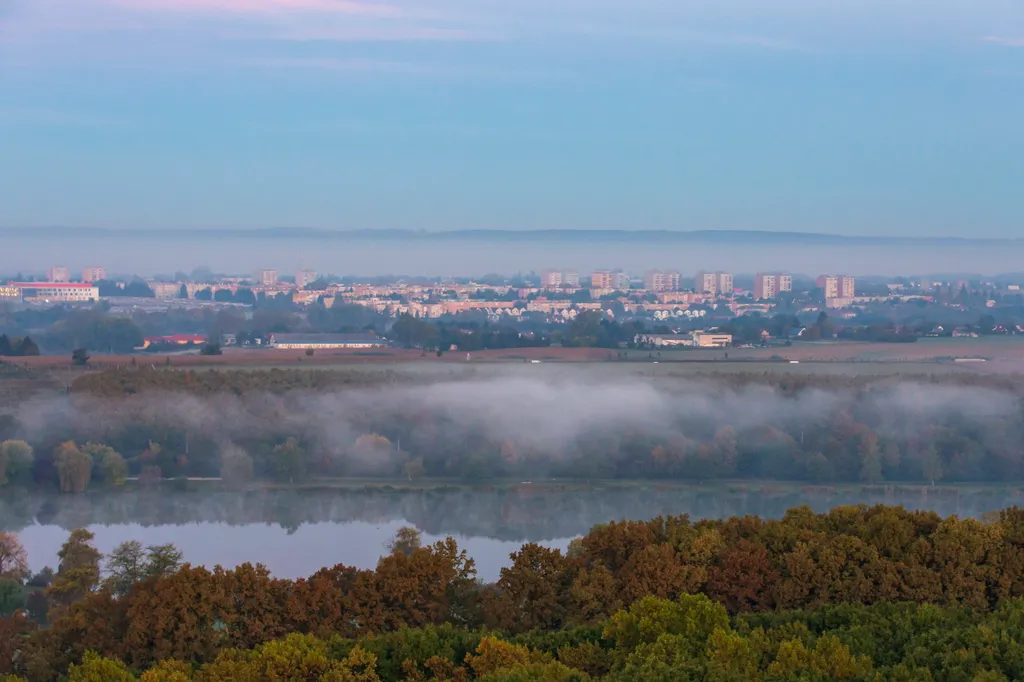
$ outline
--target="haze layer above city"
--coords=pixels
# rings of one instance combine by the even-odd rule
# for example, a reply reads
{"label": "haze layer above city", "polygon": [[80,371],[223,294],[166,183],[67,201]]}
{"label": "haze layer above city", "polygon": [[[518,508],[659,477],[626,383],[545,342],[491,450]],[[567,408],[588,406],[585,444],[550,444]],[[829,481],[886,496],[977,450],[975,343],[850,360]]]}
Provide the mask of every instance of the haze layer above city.
{"label": "haze layer above city", "polygon": [[992,275],[1024,271],[1024,243],[1013,240],[994,242],[964,240],[957,242],[823,238],[816,236],[713,232],[701,235],[608,233],[604,232],[551,233],[403,234],[369,232],[356,235],[244,232],[221,236],[203,231],[149,233],[32,230],[27,234],[1,230],[5,247],[0,252],[0,274],[41,272],[58,262],[76,270],[101,264],[114,274],[149,276],[207,266],[219,272],[250,273],[262,267],[293,271],[304,268],[350,276],[417,275],[440,277],[524,272],[570,268],[585,272],[605,268],[621,268],[638,275],[652,267],[690,272],[709,268],[744,273],[778,270],[810,274],[831,271],[870,275],[932,275],[977,273]]}

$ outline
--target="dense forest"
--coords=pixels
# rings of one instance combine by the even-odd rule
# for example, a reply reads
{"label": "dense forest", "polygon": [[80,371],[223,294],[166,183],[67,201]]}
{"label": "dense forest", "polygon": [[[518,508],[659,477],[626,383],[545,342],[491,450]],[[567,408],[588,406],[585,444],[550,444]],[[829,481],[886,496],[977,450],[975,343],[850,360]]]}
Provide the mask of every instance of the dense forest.
{"label": "dense forest", "polygon": [[228,486],[244,487],[259,480],[292,483],[328,477],[362,477],[478,481],[502,479],[671,479],[696,482],[739,479],[879,483],[1024,481],[1024,406],[1018,377],[975,374],[882,377],[777,373],[610,377],[553,368],[541,376],[501,368],[483,372],[400,373],[395,371],[187,371],[138,368],[81,375],[65,397],[26,401],[0,420],[0,478],[10,486],[76,492],[120,485],[129,478],[149,483],[175,477],[221,477]]}
{"label": "dense forest", "polygon": [[955,682],[1021,679],[1024,664],[1024,509],[1010,508],[982,522],[879,506],[838,508],[821,515],[795,507],[779,522],[747,517],[695,522],[684,516],[597,526],[563,552],[532,544],[521,546],[493,585],[478,582],[474,562],[451,538],[423,547],[415,530],[402,529],[374,571],[338,565],[297,581],[274,578],[260,565],[210,569],[185,565],[173,548],[122,544],[105,563],[87,530],[73,531],[61,551],[59,568],[29,577],[25,555],[14,535],[0,536],[0,581],[29,595],[0,622],[0,672],[33,682],[112,680],[176,681],[255,680],[394,681],[400,680],[707,681],[929,680]]}

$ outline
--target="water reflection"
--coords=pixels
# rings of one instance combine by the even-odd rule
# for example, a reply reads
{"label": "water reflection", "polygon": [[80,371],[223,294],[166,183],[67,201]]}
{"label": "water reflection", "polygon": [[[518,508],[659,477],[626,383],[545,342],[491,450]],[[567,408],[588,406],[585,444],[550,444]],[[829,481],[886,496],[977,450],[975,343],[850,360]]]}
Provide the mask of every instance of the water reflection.
{"label": "water reflection", "polygon": [[764,485],[691,487],[628,486],[603,488],[525,487],[516,489],[354,490],[255,491],[243,493],[205,493],[161,490],[68,496],[8,494],[0,499],[0,531],[19,533],[34,568],[56,564],[56,551],[72,528],[88,527],[96,533],[98,547],[105,552],[129,538],[152,544],[175,542],[192,563],[232,565],[245,561],[262,562],[279,576],[298,577],[338,562],[372,568],[388,540],[401,525],[416,525],[429,541],[453,534],[477,561],[481,577],[494,580],[509,554],[526,541],[561,547],[596,524],[618,519],[646,519],[668,514],[687,514],[696,519],[750,514],[776,519],[793,506],[807,504],[819,512],[844,504],[899,504],[911,508],[933,510],[941,514],[979,517],[989,511],[1024,503],[1024,491],[1009,487],[969,488],[831,488]]}

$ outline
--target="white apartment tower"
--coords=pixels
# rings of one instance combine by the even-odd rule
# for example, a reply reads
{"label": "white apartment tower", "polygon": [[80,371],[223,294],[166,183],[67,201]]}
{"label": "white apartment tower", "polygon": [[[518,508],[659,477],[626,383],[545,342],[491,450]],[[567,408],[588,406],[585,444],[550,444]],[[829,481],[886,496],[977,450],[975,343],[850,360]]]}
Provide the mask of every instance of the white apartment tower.
{"label": "white apartment tower", "polygon": [[776,298],[778,291],[778,276],[774,274],[757,273],[754,279],[754,298],[757,300],[768,300]]}
{"label": "white apartment tower", "polygon": [[681,275],[676,271],[666,271],[652,270],[645,273],[645,288],[651,291],[677,291],[680,289]]}
{"label": "white apartment tower", "polygon": [[70,273],[69,268],[62,266],[53,266],[47,270],[47,281],[54,283],[66,283],[70,281]]}
{"label": "white apartment tower", "polygon": [[546,270],[541,273],[541,288],[548,289],[555,289],[561,287],[563,282],[562,277],[562,272],[555,270]]}

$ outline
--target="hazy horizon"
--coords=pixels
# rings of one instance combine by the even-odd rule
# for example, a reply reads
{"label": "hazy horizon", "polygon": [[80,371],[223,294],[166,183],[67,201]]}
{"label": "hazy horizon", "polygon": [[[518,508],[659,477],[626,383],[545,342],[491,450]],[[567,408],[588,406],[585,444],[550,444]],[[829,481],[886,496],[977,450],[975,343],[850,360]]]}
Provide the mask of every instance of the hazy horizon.
{"label": "hazy horizon", "polygon": [[263,268],[275,268],[286,274],[307,268],[330,274],[358,276],[409,275],[466,277],[492,273],[508,274],[548,269],[590,271],[605,268],[619,268],[638,274],[650,269],[673,269],[689,275],[699,270],[725,270],[740,274],[774,270],[815,275],[830,272],[884,276],[971,272],[989,276],[1024,271],[1024,242],[936,245],[843,245],[823,244],[806,246],[700,242],[671,244],[640,240],[634,242],[545,239],[498,242],[471,237],[441,241],[389,239],[290,239],[282,237],[252,238],[202,236],[178,237],[173,233],[145,236],[64,238],[43,241],[36,237],[6,236],[0,256],[0,273],[40,273],[57,264],[76,270],[99,265],[110,272],[148,276],[207,266],[218,272],[251,273]]}

